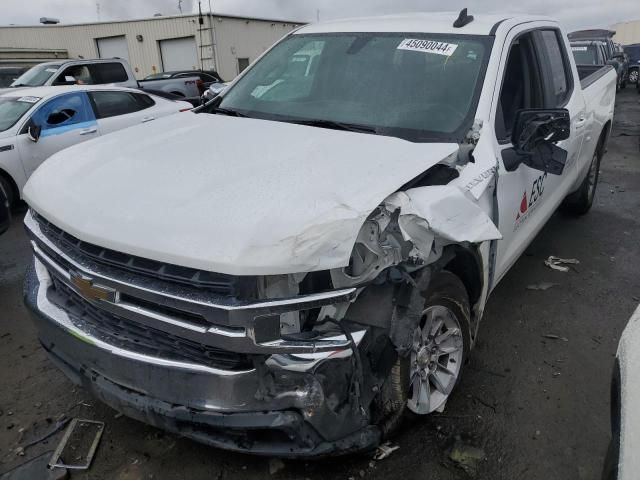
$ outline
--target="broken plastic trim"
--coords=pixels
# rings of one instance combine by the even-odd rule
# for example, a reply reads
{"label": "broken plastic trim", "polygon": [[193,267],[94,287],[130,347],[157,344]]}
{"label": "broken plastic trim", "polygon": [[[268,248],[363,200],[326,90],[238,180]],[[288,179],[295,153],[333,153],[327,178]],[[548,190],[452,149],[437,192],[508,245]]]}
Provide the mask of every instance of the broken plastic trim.
{"label": "broken plastic trim", "polygon": [[413,188],[405,192],[397,192],[388,197],[363,225],[354,246],[349,267],[331,270],[332,279],[335,287],[344,287],[365,284],[376,279],[381,272],[392,266],[402,266],[401,272],[414,271],[436,261],[439,257],[443,247],[449,244],[478,243],[502,238],[501,234],[489,217],[477,204],[466,196],[459,188],[446,185]]}

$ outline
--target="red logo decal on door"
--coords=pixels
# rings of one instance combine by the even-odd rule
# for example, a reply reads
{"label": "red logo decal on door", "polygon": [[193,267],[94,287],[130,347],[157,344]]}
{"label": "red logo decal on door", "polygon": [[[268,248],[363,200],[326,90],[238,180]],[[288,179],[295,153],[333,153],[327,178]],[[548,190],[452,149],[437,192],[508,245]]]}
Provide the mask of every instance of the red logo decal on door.
{"label": "red logo decal on door", "polygon": [[520,214],[524,214],[527,212],[528,206],[526,191],[523,193],[523,197],[521,201],[519,214],[518,212],[516,219],[516,220],[520,218]]}

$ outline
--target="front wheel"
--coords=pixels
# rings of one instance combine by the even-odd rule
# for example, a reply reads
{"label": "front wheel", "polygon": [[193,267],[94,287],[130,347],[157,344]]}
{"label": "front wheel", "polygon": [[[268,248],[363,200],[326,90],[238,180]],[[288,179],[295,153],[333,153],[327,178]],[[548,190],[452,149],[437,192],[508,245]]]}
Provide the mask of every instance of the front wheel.
{"label": "front wheel", "polygon": [[629,72],[629,77],[628,79],[630,83],[635,84],[639,81],[638,80],[639,73],[637,69],[634,69]]}

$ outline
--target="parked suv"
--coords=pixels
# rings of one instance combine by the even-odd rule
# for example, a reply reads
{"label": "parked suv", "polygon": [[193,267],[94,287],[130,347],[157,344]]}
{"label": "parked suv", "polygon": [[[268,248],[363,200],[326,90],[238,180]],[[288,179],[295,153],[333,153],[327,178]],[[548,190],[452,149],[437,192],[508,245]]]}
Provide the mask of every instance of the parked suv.
{"label": "parked suv", "polygon": [[628,45],[623,47],[624,51],[628,54],[629,58],[629,83],[638,83],[640,68],[640,43],[637,44]]}
{"label": "parked suv", "polygon": [[9,86],[29,68],[27,67],[0,67],[0,88],[5,88]]}

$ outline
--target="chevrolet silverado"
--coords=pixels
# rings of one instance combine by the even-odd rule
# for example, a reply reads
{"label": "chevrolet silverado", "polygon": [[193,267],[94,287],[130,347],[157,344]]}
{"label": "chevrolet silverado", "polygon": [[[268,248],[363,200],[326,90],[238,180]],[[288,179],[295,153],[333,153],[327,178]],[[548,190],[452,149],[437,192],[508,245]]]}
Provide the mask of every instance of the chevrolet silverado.
{"label": "chevrolet silverado", "polygon": [[[592,205],[613,116],[616,74],[610,66],[575,66],[567,37],[557,22],[547,18],[499,15],[471,17],[466,11],[341,20],[305,26],[282,39],[200,111],[166,118],[81,144],[54,155],[32,175],[23,192],[30,209],[25,222],[35,257],[25,279],[25,301],[38,328],[40,341],[53,360],[70,378],[124,414],[208,444],[231,450],[289,457],[313,457],[374,448],[398,426],[405,413],[423,415],[442,410],[462,375],[490,293],[557,208],[583,215]],[[305,68],[291,68],[300,58],[309,63]]]}

